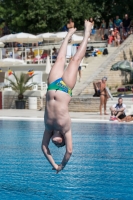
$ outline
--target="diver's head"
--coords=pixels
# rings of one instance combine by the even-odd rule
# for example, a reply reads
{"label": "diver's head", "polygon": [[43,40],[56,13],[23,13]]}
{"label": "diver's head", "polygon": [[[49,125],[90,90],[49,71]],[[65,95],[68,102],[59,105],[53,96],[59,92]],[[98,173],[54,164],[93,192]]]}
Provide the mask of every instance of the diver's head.
{"label": "diver's head", "polygon": [[58,131],[53,131],[53,134],[51,138],[53,143],[59,148],[59,147],[63,147],[65,145],[65,141],[63,135]]}

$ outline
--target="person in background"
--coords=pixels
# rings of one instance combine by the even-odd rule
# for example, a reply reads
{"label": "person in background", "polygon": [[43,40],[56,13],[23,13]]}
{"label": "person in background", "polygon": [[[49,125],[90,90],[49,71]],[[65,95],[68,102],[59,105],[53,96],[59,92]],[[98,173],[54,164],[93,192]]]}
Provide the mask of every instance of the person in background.
{"label": "person in background", "polygon": [[108,31],[113,31],[114,26],[112,17],[111,19],[109,19],[108,27]]}
{"label": "person in background", "polygon": [[122,26],[123,30],[123,32],[127,32],[127,34],[130,30],[130,25],[131,19],[129,19],[128,14],[125,14],[125,16],[123,20]]}
{"label": "person in background", "polygon": [[56,59],[58,55],[58,52],[56,48],[55,47],[53,48],[52,59]]}
{"label": "person in background", "polygon": [[48,54],[46,50],[44,50],[41,56],[41,59],[47,58]]}
{"label": "person in background", "polygon": [[110,120],[117,120],[118,118],[121,119],[125,118],[126,116],[125,112],[126,106],[127,105],[123,104],[123,100],[122,97],[119,97],[118,102],[119,103],[115,104],[110,108],[111,114]]}
{"label": "person in background", "polygon": [[106,27],[106,23],[104,19],[103,19],[101,24],[100,27],[99,31],[100,35],[104,35],[104,34]]}
{"label": "person in background", "polygon": [[122,41],[124,41],[128,36],[128,31],[127,33],[125,29],[123,29],[122,36]]}
{"label": "person in background", "polygon": [[[95,91],[97,94],[97,96],[100,96],[100,115],[102,115],[102,108],[104,105],[104,115],[108,115],[106,111],[106,107],[107,101],[109,97],[108,92],[107,94],[106,87],[107,77],[103,77],[102,80],[96,81],[98,82],[93,82],[94,87]],[[94,96],[96,96],[95,94]]]}
{"label": "person in background", "polygon": [[115,46],[120,46],[121,39],[120,34],[119,32],[116,33],[115,42]]}
{"label": "person in background", "polygon": [[118,118],[116,119],[120,122],[129,122],[133,121],[133,115],[127,115],[129,116],[126,116],[122,119]]}
{"label": "person in background", "polygon": [[3,21],[0,25],[0,38],[3,34],[3,28],[5,24]]}
{"label": "person in background", "polygon": [[30,59],[34,59],[35,56],[33,51],[31,47],[30,50],[27,55],[27,58]]}
{"label": "person in background", "polygon": [[7,23],[5,23],[2,29],[2,36],[4,36],[10,34],[10,31],[8,26]]}
{"label": "person in background", "polygon": [[92,30],[94,27],[94,21],[92,17],[90,17],[89,20],[92,24]]}
{"label": "person in background", "polygon": [[3,57],[3,58],[7,58],[10,57],[8,50],[9,49],[6,49],[4,54]]}
{"label": "person in background", "polygon": [[114,31],[112,30],[113,31],[109,31],[108,40],[108,44],[111,45],[113,43],[114,39]]}
{"label": "person in background", "polygon": [[18,53],[18,47],[14,48],[14,58],[17,59],[21,59],[21,57]]}
{"label": "person in background", "polygon": [[93,18],[91,17],[90,16],[89,20],[92,24],[92,30],[91,34],[95,34],[94,27],[94,23],[95,25]]}
{"label": "person in background", "polygon": [[122,28],[122,21],[117,14],[115,21],[114,19],[114,27],[117,28],[117,29],[120,33],[120,29]]}
{"label": "person in background", "polygon": [[133,18],[130,22],[130,33],[133,34]]}
{"label": "person in background", "polygon": [[74,20],[73,22],[72,18],[70,18],[68,23],[67,24],[67,29],[74,28],[75,27]]}
{"label": "person in background", "polygon": [[33,63],[35,63],[41,60],[41,59],[45,60],[44,59],[46,60],[47,56],[48,55],[46,50],[45,49],[41,55],[37,55],[33,60]]}

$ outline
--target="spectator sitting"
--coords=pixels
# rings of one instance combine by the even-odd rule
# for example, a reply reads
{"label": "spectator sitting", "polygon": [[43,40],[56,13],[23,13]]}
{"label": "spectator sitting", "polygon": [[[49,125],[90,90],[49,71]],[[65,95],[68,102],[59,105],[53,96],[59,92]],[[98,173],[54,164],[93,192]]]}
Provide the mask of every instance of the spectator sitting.
{"label": "spectator sitting", "polygon": [[23,52],[21,54],[21,59],[25,60],[25,49],[23,49]]}
{"label": "spectator sitting", "polygon": [[56,59],[58,54],[57,49],[55,47],[53,48],[52,59]]}
{"label": "spectator sitting", "polygon": [[116,27],[115,27],[113,31],[112,30],[110,37],[109,35],[108,39],[109,37],[108,44],[112,44],[113,41],[116,41],[116,36],[119,31],[118,31]]}
{"label": "spectator sitting", "polygon": [[108,37],[108,44],[112,44],[114,40],[114,31],[110,31],[109,33],[110,33]]}
{"label": "spectator sitting", "polygon": [[17,47],[22,47],[23,45],[21,43],[17,43]]}
{"label": "spectator sitting", "polygon": [[33,59],[33,63],[37,62],[39,60],[47,58],[47,54],[48,55],[45,50],[44,50],[41,56],[37,56]]}
{"label": "spectator sitting", "polygon": [[30,50],[27,55],[27,58],[30,59],[34,59],[35,56],[33,51],[31,47]]}
{"label": "spectator sitting", "polygon": [[118,99],[118,103],[113,105],[110,109],[111,111],[111,115],[110,119],[113,120],[115,120],[119,118],[120,119],[124,119],[122,118],[126,117],[125,111],[126,107],[126,106],[127,105],[123,104],[123,100],[121,97]]}
{"label": "spectator sitting", "polygon": [[3,58],[7,58],[10,57],[9,54],[8,49],[6,49],[4,54],[3,57]]}
{"label": "spectator sitting", "polygon": [[130,24],[131,20],[129,19],[128,14],[125,14],[125,19],[124,17],[122,25],[123,27],[123,32],[129,32],[130,30]]}
{"label": "spectator sitting", "polygon": [[48,54],[47,55],[47,51],[44,50],[41,56],[41,59],[47,58]]}
{"label": "spectator sitting", "polygon": [[115,26],[120,33],[120,29],[122,28],[122,20],[118,18],[120,17],[117,15],[115,20],[114,21],[114,28]]}
{"label": "spectator sitting", "polygon": [[21,58],[19,54],[18,53],[18,48],[16,48],[18,47],[14,48],[14,58],[16,59],[20,59]]}

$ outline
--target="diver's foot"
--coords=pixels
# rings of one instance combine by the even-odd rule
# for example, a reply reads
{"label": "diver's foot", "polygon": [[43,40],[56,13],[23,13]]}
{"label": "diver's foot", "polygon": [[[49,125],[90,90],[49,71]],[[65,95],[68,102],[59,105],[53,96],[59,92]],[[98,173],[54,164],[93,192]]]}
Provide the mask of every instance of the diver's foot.
{"label": "diver's foot", "polygon": [[92,29],[92,23],[87,20],[86,19],[84,23],[85,31],[85,35],[88,35],[88,38],[90,34]]}
{"label": "diver's foot", "polygon": [[75,33],[77,29],[75,28],[70,28],[68,32],[68,35],[71,39],[71,36]]}
{"label": "diver's foot", "polygon": [[104,113],[104,115],[110,115],[108,113]]}

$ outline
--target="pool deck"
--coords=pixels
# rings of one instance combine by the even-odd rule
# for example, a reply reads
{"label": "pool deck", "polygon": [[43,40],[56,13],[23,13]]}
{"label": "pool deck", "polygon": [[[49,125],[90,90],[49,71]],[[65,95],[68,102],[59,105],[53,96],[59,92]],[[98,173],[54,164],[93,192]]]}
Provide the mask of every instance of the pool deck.
{"label": "pool deck", "polygon": [[[0,119],[15,119],[22,120],[20,119],[33,120],[44,120],[44,111],[28,110],[24,110],[8,109],[2,109],[4,110],[0,110]],[[113,122],[109,120],[110,116],[111,115],[102,115],[102,116],[98,113],[81,112],[70,112],[70,115],[73,122],[105,122],[109,123],[110,121],[111,123]],[[133,123],[133,122],[129,122],[132,123]],[[116,120],[115,122],[117,122]]]}
{"label": "pool deck", "polygon": [[[0,111],[0,118],[15,118],[13,117],[22,118],[37,118],[41,119],[42,118],[43,120],[44,116],[44,111],[29,110],[25,110],[11,109],[3,109],[1,110]],[[95,119],[100,120],[105,120],[109,119],[109,114],[108,116],[102,115],[104,116],[100,116],[99,113],[95,113],[81,112],[70,112],[70,115],[72,119],[84,119],[97,120]]]}

